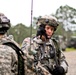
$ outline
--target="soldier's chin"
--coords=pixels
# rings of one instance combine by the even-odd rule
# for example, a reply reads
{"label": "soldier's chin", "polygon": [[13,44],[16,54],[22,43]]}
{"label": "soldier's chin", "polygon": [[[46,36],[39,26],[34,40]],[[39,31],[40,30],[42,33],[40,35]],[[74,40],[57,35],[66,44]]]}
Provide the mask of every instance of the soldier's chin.
{"label": "soldier's chin", "polygon": [[50,37],[52,36],[48,36],[48,39],[52,38]]}

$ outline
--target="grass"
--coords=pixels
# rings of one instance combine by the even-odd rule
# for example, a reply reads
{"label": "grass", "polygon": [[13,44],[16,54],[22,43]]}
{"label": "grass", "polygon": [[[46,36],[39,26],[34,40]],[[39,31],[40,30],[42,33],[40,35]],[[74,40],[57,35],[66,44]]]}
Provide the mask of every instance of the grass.
{"label": "grass", "polygon": [[66,51],[75,51],[76,49],[74,48],[66,48]]}

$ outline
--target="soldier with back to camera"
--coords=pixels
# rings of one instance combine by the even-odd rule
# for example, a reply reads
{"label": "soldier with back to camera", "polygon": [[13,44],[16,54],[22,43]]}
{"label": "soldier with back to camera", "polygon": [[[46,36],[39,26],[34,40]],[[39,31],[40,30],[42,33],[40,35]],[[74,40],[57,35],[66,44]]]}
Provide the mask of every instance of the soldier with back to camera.
{"label": "soldier with back to camera", "polygon": [[[20,60],[17,58],[19,58],[18,54],[21,54],[19,52],[20,50],[19,45],[12,39],[9,38],[9,36],[8,38],[6,34],[9,29],[11,25],[10,24],[10,20],[2,13],[0,13],[0,75],[21,75],[20,72],[20,68],[18,60]],[[23,72],[22,75],[24,75]]]}

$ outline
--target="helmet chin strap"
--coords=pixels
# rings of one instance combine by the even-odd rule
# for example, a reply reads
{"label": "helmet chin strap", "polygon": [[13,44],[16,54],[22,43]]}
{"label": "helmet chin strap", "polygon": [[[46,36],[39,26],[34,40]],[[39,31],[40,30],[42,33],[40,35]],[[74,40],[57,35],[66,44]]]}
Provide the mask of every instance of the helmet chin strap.
{"label": "helmet chin strap", "polygon": [[48,34],[46,39],[51,39],[51,38],[54,33],[50,36],[49,37]]}
{"label": "helmet chin strap", "polygon": [[51,39],[51,36],[46,36],[42,35],[41,38],[42,41],[47,41],[45,40]]}
{"label": "helmet chin strap", "polygon": [[50,39],[51,37],[52,36],[47,36],[47,39]]}

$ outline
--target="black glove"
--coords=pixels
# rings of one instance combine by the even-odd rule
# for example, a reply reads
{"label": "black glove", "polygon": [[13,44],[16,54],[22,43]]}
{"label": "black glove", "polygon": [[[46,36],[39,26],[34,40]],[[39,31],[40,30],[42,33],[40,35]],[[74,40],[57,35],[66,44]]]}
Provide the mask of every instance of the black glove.
{"label": "black glove", "polygon": [[35,36],[39,36],[39,34],[41,39],[42,35],[46,37],[44,38],[47,38],[46,32],[45,27],[44,29],[41,25],[37,31],[37,35]]}
{"label": "black glove", "polygon": [[52,75],[65,75],[65,72],[63,67],[59,66],[57,67],[53,70]]}

